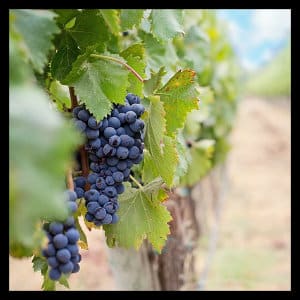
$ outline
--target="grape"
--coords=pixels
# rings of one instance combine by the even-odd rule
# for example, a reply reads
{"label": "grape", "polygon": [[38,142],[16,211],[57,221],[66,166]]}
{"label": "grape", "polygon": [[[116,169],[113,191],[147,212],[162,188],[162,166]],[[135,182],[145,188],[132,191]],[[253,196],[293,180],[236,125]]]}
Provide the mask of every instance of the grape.
{"label": "grape", "polygon": [[78,207],[76,203],[77,202],[68,202],[68,208],[71,213],[77,212],[76,211]]}
{"label": "grape", "polygon": [[82,198],[84,195],[84,189],[80,188],[81,187],[76,187],[74,190],[77,196],[77,198]]}
{"label": "grape", "polygon": [[102,158],[104,156],[103,149],[101,146],[97,151],[96,154],[98,158]]}
{"label": "grape", "polygon": [[114,108],[111,113],[112,118],[113,117],[117,117],[119,114],[119,112],[117,108]]}
{"label": "grape", "polygon": [[74,264],[78,263],[80,260],[79,255],[75,255],[77,256],[71,257],[71,262]]}
{"label": "grape", "polygon": [[96,184],[97,188],[101,190],[106,188],[106,186],[107,186],[104,178],[100,177],[96,180]]}
{"label": "grape", "polygon": [[101,140],[99,138],[95,138],[97,139],[91,140],[89,141],[89,145],[90,145],[92,149],[99,149],[101,145]]}
{"label": "grape", "polygon": [[120,146],[117,149],[116,154],[119,159],[126,159],[129,153],[128,149],[124,147]]}
{"label": "grape", "polygon": [[115,186],[118,194],[122,194],[123,193],[125,189],[123,184],[120,184]]}
{"label": "grape", "polygon": [[46,254],[47,252],[48,256],[54,256],[56,254],[56,250],[53,244],[51,243],[49,243],[47,248],[46,250]]}
{"label": "grape", "polygon": [[119,115],[117,117],[122,125],[123,124],[126,122],[125,116],[127,115],[124,113],[119,113]]}
{"label": "grape", "polygon": [[138,157],[133,160],[132,160],[134,164],[138,164],[143,160],[143,156],[141,153]]}
{"label": "grape", "polygon": [[76,229],[72,228],[68,230],[67,230],[65,234],[68,239],[68,240],[70,244],[74,244],[78,241],[80,236],[78,231]]}
{"label": "grape", "polygon": [[101,206],[102,206],[109,201],[109,198],[105,195],[100,195],[98,201]]}
{"label": "grape", "polygon": [[137,117],[136,113],[133,111],[127,111],[126,114],[125,119],[128,123],[132,123],[136,121]]}
{"label": "grape", "polygon": [[99,203],[94,201],[93,202],[89,202],[87,205],[88,212],[91,214],[94,214],[97,208],[98,210],[99,206]]}
{"label": "grape", "polygon": [[105,204],[104,207],[107,213],[111,214],[115,212],[115,210],[116,206],[111,202],[109,202]]}
{"label": "grape", "polygon": [[65,229],[71,227],[75,225],[75,220],[73,216],[70,216],[65,220],[64,225]]}
{"label": "grape", "polygon": [[55,268],[53,269],[51,269],[49,273],[49,278],[52,280],[58,280],[61,276],[61,271],[59,269]]}
{"label": "grape", "polygon": [[103,148],[103,152],[105,156],[114,156],[116,152],[116,149],[110,145],[108,144],[106,144]]}
{"label": "grape", "polygon": [[97,173],[99,173],[101,169],[100,168],[99,164],[94,162],[93,161],[90,165],[90,169],[94,172]]}
{"label": "grape", "polygon": [[95,118],[91,116],[88,120],[88,126],[93,129],[99,129],[101,125],[99,122],[98,124]]}
{"label": "grape", "polygon": [[124,180],[124,175],[120,172],[117,172],[113,173],[113,178],[115,182],[120,183]]}
{"label": "grape", "polygon": [[112,197],[116,196],[117,194],[116,189],[114,187],[110,186],[108,188],[107,186],[104,190],[104,192],[107,196]]}
{"label": "grape", "polygon": [[55,256],[52,256],[48,258],[47,261],[49,266],[53,268],[57,268],[59,266],[59,262],[56,258]]}
{"label": "grape", "polygon": [[65,192],[67,196],[67,200],[73,202],[75,202],[77,198],[77,196],[75,192],[70,190],[68,190]]}
{"label": "grape", "polygon": [[64,234],[60,233],[61,234],[57,234],[53,239],[53,243],[56,249],[60,249],[66,247],[68,243],[68,239],[67,238]]}
{"label": "grape", "polygon": [[79,132],[83,132],[85,131],[87,126],[86,125],[83,121],[79,120],[76,120],[75,123],[75,125],[77,129]]}
{"label": "grape", "polygon": [[124,128],[122,127],[121,127],[117,129],[116,132],[118,136],[124,135],[126,133]]}
{"label": "grape", "polygon": [[115,182],[112,176],[107,176],[105,180],[107,185],[111,185],[110,186],[114,185]]}
{"label": "grape", "polygon": [[118,217],[115,213],[112,215],[112,219],[111,224],[113,224],[117,223],[119,218]]}
{"label": "grape", "polygon": [[104,132],[104,136],[107,138],[109,138],[114,135],[116,135],[116,130],[112,127],[109,127],[105,128]]}
{"label": "grape", "polygon": [[134,159],[138,157],[140,153],[138,147],[134,146],[130,148],[128,156],[130,159]]}
{"label": "grape", "polygon": [[62,273],[67,274],[72,272],[74,266],[72,262],[70,261],[66,262],[68,263],[62,264],[59,266],[59,269]]}
{"label": "grape", "polygon": [[76,273],[79,272],[80,268],[80,266],[77,262],[77,264],[74,264],[72,273]]}
{"label": "grape", "polygon": [[71,255],[71,257],[73,257],[77,255],[78,255],[79,251],[79,248],[77,244],[69,244],[67,247],[67,248],[69,251]]}
{"label": "grape", "polygon": [[125,170],[127,167],[127,162],[125,161],[119,161],[118,165],[117,163],[117,168],[121,171]]}
{"label": "grape", "polygon": [[120,141],[121,146],[127,147],[131,147],[133,146],[135,141],[134,140],[133,138],[127,135],[121,135],[120,137],[121,143]]}
{"label": "grape", "polygon": [[93,154],[89,154],[89,158],[92,162],[96,162],[96,164],[99,160],[99,158],[95,155]]}
{"label": "grape", "polygon": [[56,222],[51,222],[49,226],[49,231],[54,235],[61,233],[62,233],[64,228],[62,223]]}
{"label": "grape", "polygon": [[71,254],[69,250],[65,248],[58,250],[56,256],[56,257],[59,262],[66,263],[70,260],[71,256]]}
{"label": "grape", "polygon": [[85,109],[83,109],[79,111],[77,115],[79,119],[86,122],[89,119],[90,115]]}
{"label": "grape", "polygon": [[119,119],[115,117],[110,117],[108,120],[108,126],[112,127],[116,129],[118,129],[120,127],[121,123]]}
{"label": "grape", "polygon": [[[84,188],[85,184],[86,184],[86,180],[83,176],[79,176],[79,177],[74,178],[74,181],[76,185],[76,187],[79,187]],[[71,200],[71,201],[75,201],[76,199],[75,197],[75,200]]]}
{"label": "grape", "polygon": [[97,174],[93,173],[92,173],[88,175],[87,181],[91,184],[97,183],[96,182],[97,178],[98,178]]}
{"label": "grape", "polygon": [[108,213],[102,221],[103,224],[110,224],[112,220],[112,218],[111,214]]}
{"label": "grape", "polygon": [[107,165],[112,166],[114,166],[118,164],[119,160],[118,158],[114,157],[109,157],[108,159],[107,157],[106,163],[107,161]]}
{"label": "grape", "polygon": [[114,146],[112,147],[116,147],[119,146],[121,142],[121,139],[118,135],[114,135],[110,137],[109,140],[109,145]]}
{"label": "grape", "polygon": [[124,178],[128,177],[130,173],[130,169],[128,168],[124,170],[123,173]]}
{"label": "grape", "polygon": [[89,191],[85,192],[85,196],[84,194],[86,200],[91,201],[97,201],[98,198],[100,194],[99,193],[96,189],[90,189]]}
{"label": "grape", "polygon": [[131,107],[134,112],[135,112],[138,117],[142,115],[143,114],[145,109],[144,110],[144,106],[140,104],[133,104]]}
{"label": "grape", "polygon": [[95,213],[95,218],[99,220],[103,219],[104,217],[105,219],[106,214],[106,210],[103,208],[98,208]]}
{"label": "grape", "polygon": [[91,222],[93,221],[94,217],[92,214],[88,213],[86,213],[85,217],[86,221]]}
{"label": "grape", "polygon": [[144,122],[141,120],[137,119],[135,122],[129,125],[130,129],[134,132],[138,132],[142,130],[144,127]]}
{"label": "grape", "polygon": [[78,112],[83,109],[82,108],[81,106],[78,106],[74,108],[72,112],[74,117],[77,118],[78,116]]}
{"label": "grape", "polygon": [[133,94],[132,93],[128,93],[126,97],[127,101],[128,99],[129,104],[132,104],[139,103],[139,98]]}
{"label": "grape", "polygon": [[88,128],[86,128],[85,132],[88,139],[96,139],[99,135],[99,130]]}

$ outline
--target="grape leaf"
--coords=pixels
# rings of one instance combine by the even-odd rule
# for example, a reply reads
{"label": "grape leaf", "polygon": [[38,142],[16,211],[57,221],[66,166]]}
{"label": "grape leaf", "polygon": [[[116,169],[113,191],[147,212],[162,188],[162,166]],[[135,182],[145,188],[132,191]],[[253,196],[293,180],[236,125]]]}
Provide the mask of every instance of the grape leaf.
{"label": "grape leaf", "polygon": [[[72,70],[64,81],[64,82],[70,86],[74,86],[75,92],[80,98],[80,102],[85,104],[88,109],[95,117],[99,121],[108,114],[109,114],[112,108],[112,103],[118,103],[123,104],[125,101],[126,91],[129,84],[128,77],[128,71],[119,64],[113,61],[98,59],[91,59],[87,52],[83,55],[79,56],[73,65]],[[123,58],[117,55],[106,53],[105,55],[124,61]]]}
{"label": "grape leaf", "polygon": [[161,100],[163,101],[166,114],[167,130],[167,134],[171,136],[175,134],[176,130],[183,127],[186,118],[188,113],[194,109],[199,109],[198,103],[199,91],[197,85],[194,81],[195,72],[189,69],[183,71],[179,70],[158,92],[161,93]]}
{"label": "grape leaf", "polygon": [[68,87],[60,84],[57,80],[53,80],[51,83],[49,88],[50,96],[56,103],[59,109],[63,112],[64,108],[71,108],[71,101],[70,99]]}
{"label": "grape leaf", "polygon": [[34,272],[41,271],[42,274],[45,274],[47,271],[48,267],[47,260],[44,258],[35,255],[32,260],[33,266],[33,268]]}
{"label": "grape leaf", "polygon": [[[145,77],[145,69],[146,65],[145,60],[145,50],[142,44],[134,44],[123,51],[119,54],[127,61],[127,64],[131,66],[142,78]],[[142,91],[143,93],[143,83],[138,80],[132,73],[130,73],[128,79],[130,83],[130,85],[128,89],[131,93],[135,94],[141,97],[143,96]]]}
{"label": "grape leaf", "polygon": [[137,27],[138,27],[140,23],[143,16],[144,10],[140,9],[122,9],[121,12],[120,16],[121,22],[121,26],[123,31],[130,29],[135,25]]}
{"label": "grape leaf", "polygon": [[113,9],[100,9],[100,11],[107,25],[110,30],[114,35],[118,35],[120,31],[120,21],[118,11]]}
{"label": "grape leaf", "polygon": [[170,39],[174,37],[179,33],[184,33],[182,25],[183,19],[182,10],[178,9],[153,9],[151,13],[150,18],[152,22],[151,27],[153,34],[158,40],[163,41]]}
{"label": "grape leaf", "polygon": [[[192,186],[208,173],[208,172],[212,167],[212,158],[214,150],[214,140],[201,140],[201,141],[194,143],[190,151],[191,159],[186,174],[181,179],[181,184],[184,185]],[[197,168],[194,168],[196,164]]]}
{"label": "grape leaf", "polygon": [[133,247],[137,249],[140,247],[144,239],[147,238],[155,250],[161,252],[167,238],[167,236],[170,232],[168,224],[172,218],[166,207],[161,204],[160,200],[157,195],[163,180],[156,180],[154,184],[149,184],[141,189],[137,189],[126,186],[125,192],[119,198],[120,207],[118,213],[120,219],[117,224],[103,226],[106,235],[108,247],[112,247],[117,246],[127,248]]}
{"label": "grape leaf", "polygon": [[37,72],[42,73],[43,71],[43,67],[47,61],[47,54],[53,47],[51,40],[52,40],[54,34],[60,33],[60,29],[57,26],[54,20],[55,14],[52,12],[44,10],[27,10],[19,9],[17,10],[12,10],[11,12],[15,17],[15,22],[13,23],[17,32],[22,36],[23,42],[23,47],[29,60],[30,60],[34,68]]}
{"label": "grape leaf", "polygon": [[56,19],[58,24],[65,25],[72,19],[77,16],[81,12],[77,9],[54,9],[53,11],[57,14]]}
{"label": "grape leaf", "polygon": [[[172,185],[176,168],[178,161],[178,156],[176,150],[175,141],[171,138],[163,135],[166,129],[165,113],[164,108],[162,102],[160,102],[158,97],[152,97],[148,117],[146,121],[145,143],[145,147],[149,153],[151,159],[145,161],[143,169],[143,178],[149,180],[149,174],[146,173],[148,168],[155,171],[151,173],[157,176],[161,176],[167,185],[170,186]],[[148,162],[151,165],[148,167],[147,165]]]}
{"label": "grape leaf", "polygon": [[69,275],[63,274],[62,275],[58,281],[59,283],[67,288],[69,288],[68,278],[67,276]]}
{"label": "grape leaf", "polygon": [[62,82],[63,82],[63,80],[68,74],[71,70],[72,69],[72,65],[80,53],[80,51],[77,44],[70,34],[67,32],[63,32],[62,36],[61,37],[60,45],[57,50],[57,51],[53,57],[51,63],[51,73],[53,77]]}
{"label": "grape leaf", "polygon": [[180,62],[173,45],[171,40],[164,43],[159,42],[151,33],[147,33],[139,29],[138,35],[143,41],[145,45],[147,66],[149,70],[151,69],[158,72],[162,66],[165,66],[166,71],[170,71],[174,72],[178,66]]}
{"label": "grape leaf", "polygon": [[64,192],[65,188],[65,171],[70,162],[70,158],[75,148],[81,141],[80,135],[63,120],[62,116],[49,108],[49,101],[44,93],[36,87],[24,86],[10,88],[10,97],[9,108],[10,116],[9,120],[10,130],[9,146],[10,152],[10,189],[9,204],[10,222],[9,226],[10,244],[17,243],[33,248],[35,244],[35,232],[40,219],[55,219],[62,220],[67,217],[67,209]]}
{"label": "grape leaf", "polygon": [[91,46],[95,44],[103,43],[109,39],[108,29],[105,24],[105,22],[100,12],[97,10],[87,9],[89,10],[83,10],[80,14],[76,16],[76,20],[75,24],[72,28],[68,29],[69,34],[70,33],[81,49],[85,49],[86,47]]}
{"label": "grape leaf", "polygon": [[48,274],[44,274],[46,275],[43,275],[43,279],[42,288],[44,291],[55,291],[56,287],[56,282],[50,279]]}
{"label": "grape leaf", "polygon": [[166,73],[164,67],[161,67],[157,73],[156,71],[156,73],[152,71],[151,73],[151,77],[148,79],[144,81],[144,95],[147,97],[153,94],[153,92],[157,90],[160,87],[162,78]]}

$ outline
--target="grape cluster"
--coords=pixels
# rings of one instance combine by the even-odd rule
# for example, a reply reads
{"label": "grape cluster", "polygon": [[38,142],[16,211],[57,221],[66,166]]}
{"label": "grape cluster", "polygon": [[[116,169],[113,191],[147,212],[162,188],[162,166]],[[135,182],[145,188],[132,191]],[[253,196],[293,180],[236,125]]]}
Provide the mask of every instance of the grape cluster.
{"label": "grape cluster", "polygon": [[[81,256],[79,253],[79,248],[77,243],[79,239],[79,233],[75,226],[75,221],[73,216],[69,216],[64,222],[53,222],[44,224],[44,229],[46,232],[48,239],[48,243],[47,248],[43,249],[42,253],[47,259],[48,264],[50,267],[49,277],[53,280],[57,280],[61,277],[62,273],[66,274],[78,272],[80,268],[79,263],[81,260]],[[77,206],[76,202],[77,196],[75,192],[69,190],[66,192],[67,194],[69,211],[73,213],[77,210]]]}
{"label": "grape cluster", "polygon": [[[123,182],[129,181],[130,171],[133,164],[138,164],[142,161],[144,148],[143,137],[144,122],[140,118],[145,110],[138,96],[131,94],[127,94],[125,101],[125,105],[114,105],[112,112],[100,122],[97,122],[95,118],[83,106],[79,106],[73,109],[74,120],[75,124],[79,131],[85,134],[87,139],[85,147],[89,155],[90,168],[91,172],[86,179],[82,177],[75,178],[75,191],[78,197],[84,197],[86,201],[87,212],[85,216],[86,220],[93,223],[97,226],[105,224],[112,224],[118,222],[118,217],[116,213],[118,209],[118,195],[124,192]],[[87,182],[91,188],[87,191],[83,191]]]}

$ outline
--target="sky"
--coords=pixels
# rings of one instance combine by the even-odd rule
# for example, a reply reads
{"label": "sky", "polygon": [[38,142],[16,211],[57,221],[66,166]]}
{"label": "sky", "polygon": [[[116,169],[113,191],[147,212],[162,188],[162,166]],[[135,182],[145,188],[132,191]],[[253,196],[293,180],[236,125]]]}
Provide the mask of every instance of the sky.
{"label": "sky", "polygon": [[286,44],[290,37],[291,23],[291,11],[288,9],[219,9],[217,12],[219,16],[227,21],[229,29],[229,34],[237,54],[240,58],[242,65],[249,71],[255,70],[267,62]]}

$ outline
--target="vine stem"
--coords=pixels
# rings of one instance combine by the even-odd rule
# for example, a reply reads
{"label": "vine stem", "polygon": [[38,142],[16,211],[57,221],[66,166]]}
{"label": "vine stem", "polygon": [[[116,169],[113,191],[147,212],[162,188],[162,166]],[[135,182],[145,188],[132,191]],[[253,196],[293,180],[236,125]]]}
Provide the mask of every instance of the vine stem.
{"label": "vine stem", "polygon": [[72,169],[70,168],[68,168],[66,176],[67,186],[68,189],[74,191],[74,184],[72,176]]}
{"label": "vine stem", "polygon": [[120,64],[127,68],[139,81],[144,82],[144,79],[130,66],[124,62],[114,57],[104,55],[96,54],[91,54],[91,57],[93,57],[106,60],[110,60]]}
{"label": "vine stem", "polygon": [[74,87],[69,87],[69,91],[71,102],[71,109],[75,108],[74,107],[78,106],[78,103],[77,98],[75,94]]}
{"label": "vine stem", "polygon": [[141,189],[143,189],[143,187],[131,174],[130,177],[137,186]]}

